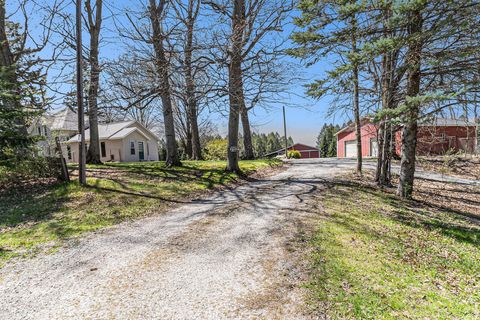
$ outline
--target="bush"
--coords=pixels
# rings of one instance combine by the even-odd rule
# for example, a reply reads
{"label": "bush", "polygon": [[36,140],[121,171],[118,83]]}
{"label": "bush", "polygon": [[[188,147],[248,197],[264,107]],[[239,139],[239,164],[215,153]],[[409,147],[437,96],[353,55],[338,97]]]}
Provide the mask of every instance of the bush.
{"label": "bush", "polygon": [[205,160],[226,160],[227,158],[227,151],[228,143],[227,139],[215,139],[208,142],[205,147]]}
{"label": "bush", "polygon": [[301,157],[301,153],[297,150],[291,150],[287,152],[287,158],[292,159],[300,159]]}
{"label": "bush", "polygon": [[54,158],[36,157],[25,159],[9,159],[0,161],[0,189],[12,185],[19,184],[28,180],[32,180],[44,178],[59,178],[61,175],[61,165],[58,159]]}

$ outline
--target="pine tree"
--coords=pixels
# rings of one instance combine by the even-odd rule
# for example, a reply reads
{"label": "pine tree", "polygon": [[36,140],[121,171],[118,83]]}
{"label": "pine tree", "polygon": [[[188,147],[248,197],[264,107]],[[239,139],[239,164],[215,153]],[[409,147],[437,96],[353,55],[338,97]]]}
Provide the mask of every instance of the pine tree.
{"label": "pine tree", "polygon": [[[342,97],[346,97],[343,108],[352,109],[355,121],[357,148],[357,172],[362,173],[362,157],[360,129],[361,125],[360,113],[360,99],[359,74],[363,63],[361,54],[364,31],[361,18],[365,10],[364,3],[356,0],[334,0],[330,1],[314,0],[300,0],[298,6],[301,12],[301,16],[295,19],[295,24],[304,30],[293,33],[291,38],[298,47],[288,50],[289,54],[295,57],[306,59],[307,65],[314,64],[326,56],[337,56],[333,65],[333,70],[329,70],[324,78],[316,81],[308,86],[307,94],[319,99],[328,93]],[[353,100],[353,109],[350,105]]]}

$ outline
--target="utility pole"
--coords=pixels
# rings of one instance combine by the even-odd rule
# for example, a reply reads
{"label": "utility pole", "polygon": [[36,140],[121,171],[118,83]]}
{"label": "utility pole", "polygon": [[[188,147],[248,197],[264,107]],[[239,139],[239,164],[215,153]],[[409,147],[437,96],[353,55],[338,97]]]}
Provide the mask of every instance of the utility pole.
{"label": "utility pole", "polygon": [[82,0],[76,0],[76,65],[77,97],[78,126],[78,131],[80,136],[79,151],[79,182],[82,186],[86,184],[86,159],[85,136],[84,119],[83,96],[83,85],[82,40],[82,27],[81,23],[82,19],[81,8]]}
{"label": "utility pole", "polygon": [[285,157],[288,158],[288,145],[287,134],[286,121],[286,117],[285,106],[283,106],[283,113],[284,131],[285,149]]}

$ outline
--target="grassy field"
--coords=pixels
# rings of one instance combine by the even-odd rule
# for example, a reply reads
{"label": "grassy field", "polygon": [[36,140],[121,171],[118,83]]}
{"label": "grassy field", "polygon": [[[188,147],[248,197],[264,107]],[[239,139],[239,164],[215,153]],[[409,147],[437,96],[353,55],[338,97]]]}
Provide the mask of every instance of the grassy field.
{"label": "grassy field", "polygon": [[[321,216],[314,218],[313,236],[309,238],[310,281],[307,286],[311,294],[311,303],[321,314],[325,313],[333,319],[480,319],[480,219],[458,210],[418,201],[405,202],[392,195],[349,180],[349,182],[338,183],[320,197],[319,203],[323,208]],[[477,209],[480,190],[466,190],[462,193],[476,193]]]}
{"label": "grassy field", "polygon": [[[163,211],[175,204],[183,203],[207,190],[230,184],[238,179],[237,175],[224,172],[225,163],[220,161],[185,161],[183,167],[166,168],[163,162],[115,163],[88,167],[87,180],[88,186],[84,187],[75,182],[68,183],[34,184],[28,187],[13,189],[0,193],[1,210],[0,215],[0,266],[11,257],[34,254],[39,251],[51,250],[60,244],[60,240],[73,237],[85,232],[112,225],[128,219],[132,219]],[[257,170],[280,164],[272,160],[258,160],[256,161],[241,161],[240,166],[244,173],[249,174]]]}

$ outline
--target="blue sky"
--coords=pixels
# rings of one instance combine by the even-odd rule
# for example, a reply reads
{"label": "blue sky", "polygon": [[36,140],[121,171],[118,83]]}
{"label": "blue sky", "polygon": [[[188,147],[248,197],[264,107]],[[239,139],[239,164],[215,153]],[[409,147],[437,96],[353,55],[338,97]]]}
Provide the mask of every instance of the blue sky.
{"label": "blue sky", "polygon": [[[305,94],[305,89],[302,85],[321,77],[323,72],[329,69],[329,65],[327,61],[322,61],[314,65],[307,68],[301,65],[302,62],[289,57],[282,57],[287,62],[299,65],[298,72],[305,81],[293,81],[288,91],[292,94],[285,95],[269,108],[265,109],[258,107],[251,111],[251,122],[253,131],[261,133],[264,132],[276,131],[282,134],[283,130],[282,105],[287,105],[287,134],[293,137],[294,141],[312,145],[316,144],[316,138],[323,124],[328,123],[342,123],[350,117],[343,114],[338,114],[333,117],[327,118],[327,113],[332,97],[327,96],[318,101],[308,98]],[[108,18],[104,23],[104,40],[101,47],[101,58],[106,59],[114,58],[125,51],[116,39],[116,33],[113,20]],[[218,127],[219,133],[223,135],[226,131],[227,118],[218,114],[211,115]],[[137,1],[118,0],[116,1],[108,1],[110,8],[113,4],[118,8],[126,6],[132,7]],[[291,21],[286,27],[282,36],[287,37],[295,29]],[[109,9],[104,9],[104,15],[110,15]],[[88,37],[85,33],[84,38],[84,42],[88,42]],[[57,105],[57,109],[63,106]],[[73,10],[73,5],[69,8]]]}

